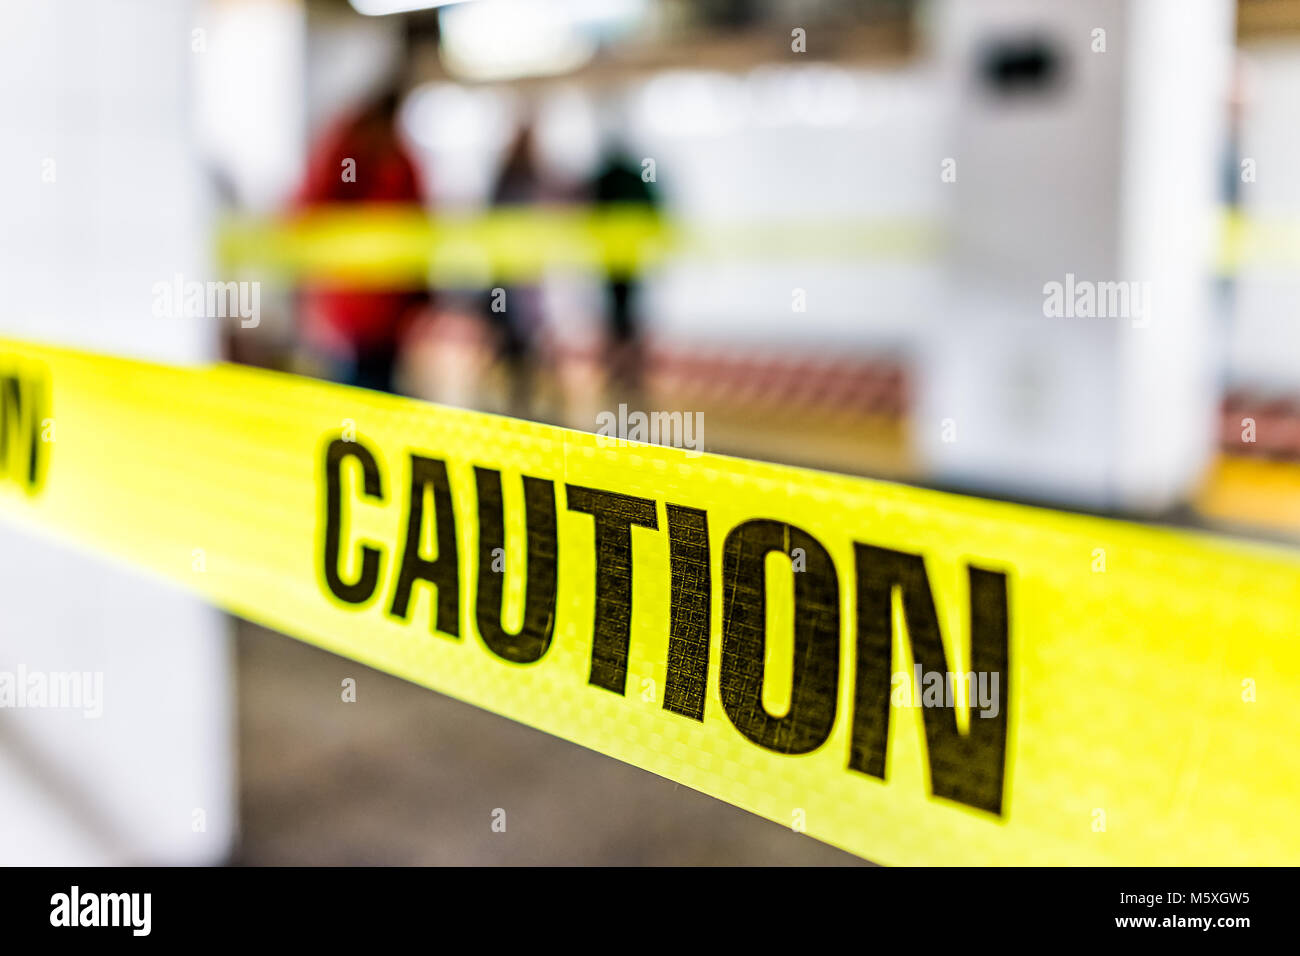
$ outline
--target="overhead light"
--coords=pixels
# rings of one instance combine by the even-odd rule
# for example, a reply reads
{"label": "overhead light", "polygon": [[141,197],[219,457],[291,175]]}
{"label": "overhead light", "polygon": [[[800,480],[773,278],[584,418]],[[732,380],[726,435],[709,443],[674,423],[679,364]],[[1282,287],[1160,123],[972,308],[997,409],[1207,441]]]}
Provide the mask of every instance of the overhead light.
{"label": "overhead light", "polygon": [[582,22],[573,16],[570,4],[537,2],[533,0],[482,0],[476,3],[448,8],[440,13],[441,40],[443,61],[453,75],[472,80],[501,80],[527,76],[554,75],[576,69],[590,60],[596,51],[596,42],[584,31]]}
{"label": "overhead light", "polygon": [[431,9],[447,5],[459,0],[348,0],[354,11],[367,16],[377,16]]}

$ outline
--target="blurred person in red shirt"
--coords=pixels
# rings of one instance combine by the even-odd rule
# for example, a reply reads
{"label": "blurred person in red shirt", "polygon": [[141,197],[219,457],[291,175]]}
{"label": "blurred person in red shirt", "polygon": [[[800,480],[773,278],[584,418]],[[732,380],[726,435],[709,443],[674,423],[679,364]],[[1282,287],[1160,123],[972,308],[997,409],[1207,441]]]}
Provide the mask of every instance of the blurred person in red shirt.
{"label": "blurred person in red shirt", "polygon": [[[429,301],[428,287],[383,289],[350,287],[342,283],[316,280],[300,289],[300,314],[303,337],[308,347],[325,355],[336,368],[333,377],[348,384],[385,391],[394,391],[393,374],[405,330]],[[394,87],[326,132],[311,150],[305,181],[294,202],[295,212],[352,203],[420,205],[424,197],[421,182],[410,153],[398,134],[396,123],[400,94]]]}

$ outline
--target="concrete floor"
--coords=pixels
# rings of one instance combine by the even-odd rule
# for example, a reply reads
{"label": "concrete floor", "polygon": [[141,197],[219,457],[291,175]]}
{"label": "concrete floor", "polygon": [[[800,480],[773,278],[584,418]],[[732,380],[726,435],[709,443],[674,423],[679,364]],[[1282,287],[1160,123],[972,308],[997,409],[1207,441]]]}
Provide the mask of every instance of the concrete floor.
{"label": "concrete floor", "polygon": [[[863,862],[820,842],[649,773],[246,622],[237,623],[241,837],[232,863],[262,865],[851,865]],[[341,703],[340,686],[345,676],[357,679],[357,703]],[[506,832],[492,832],[493,810],[506,810]]]}

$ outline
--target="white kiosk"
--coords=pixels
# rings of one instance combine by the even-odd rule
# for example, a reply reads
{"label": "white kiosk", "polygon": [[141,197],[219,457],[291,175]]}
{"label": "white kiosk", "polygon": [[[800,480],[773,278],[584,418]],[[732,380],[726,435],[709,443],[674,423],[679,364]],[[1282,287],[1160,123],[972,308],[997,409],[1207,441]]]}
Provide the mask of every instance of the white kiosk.
{"label": "white kiosk", "polygon": [[948,145],[933,167],[951,158],[956,180],[946,184],[952,213],[943,304],[922,347],[916,441],[932,476],[942,484],[1087,508],[1158,512],[1186,499],[1213,450],[1219,389],[1213,329],[1213,267],[1233,33],[1231,0],[1071,0],[942,0],[929,11],[950,114]]}

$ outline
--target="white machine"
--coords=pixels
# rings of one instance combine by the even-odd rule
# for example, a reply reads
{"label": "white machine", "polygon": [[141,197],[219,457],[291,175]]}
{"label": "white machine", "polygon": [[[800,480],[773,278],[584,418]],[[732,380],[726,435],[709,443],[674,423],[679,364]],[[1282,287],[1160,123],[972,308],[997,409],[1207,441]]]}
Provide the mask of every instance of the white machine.
{"label": "white machine", "polygon": [[1213,267],[1233,26],[1231,0],[1043,3],[1036,0],[942,0],[930,13],[949,115],[944,159],[951,159],[956,178],[946,184],[952,219],[942,306],[923,342],[916,440],[929,469],[939,483],[1089,508],[1158,512],[1186,498],[1213,450],[1219,356],[1213,346]]}

